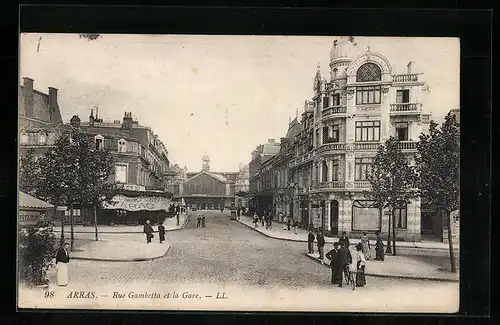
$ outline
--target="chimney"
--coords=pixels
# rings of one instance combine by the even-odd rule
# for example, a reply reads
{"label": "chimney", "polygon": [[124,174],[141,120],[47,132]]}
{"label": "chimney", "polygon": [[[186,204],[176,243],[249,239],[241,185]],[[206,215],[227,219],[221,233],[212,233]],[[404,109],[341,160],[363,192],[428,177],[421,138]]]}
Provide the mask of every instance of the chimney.
{"label": "chimney", "polygon": [[94,127],[94,120],[93,109],[91,109],[91,112],[89,118],[89,125],[90,127]]}
{"label": "chimney", "polygon": [[275,143],[275,139],[268,139],[268,143],[273,144]]}
{"label": "chimney", "polygon": [[132,117],[132,113],[130,112],[125,112],[123,119],[122,125],[122,129],[128,130],[132,130],[133,121]]}
{"label": "chimney", "polygon": [[79,117],[77,116],[79,115],[73,115],[71,119],[70,118],[70,123],[72,127],[77,128],[81,127],[80,126],[80,123],[81,121]]}
{"label": "chimney", "polygon": [[407,73],[410,74],[411,74],[411,68],[412,62],[410,61],[407,65]]}
{"label": "chimney", "polygon": [[33,109],[34,111],[33,102],[33,86],[34,80],[30,78],[26,77],[23,77],[23,84],[24,108],[24,112],[25,116],[29,117],[33,117]]}

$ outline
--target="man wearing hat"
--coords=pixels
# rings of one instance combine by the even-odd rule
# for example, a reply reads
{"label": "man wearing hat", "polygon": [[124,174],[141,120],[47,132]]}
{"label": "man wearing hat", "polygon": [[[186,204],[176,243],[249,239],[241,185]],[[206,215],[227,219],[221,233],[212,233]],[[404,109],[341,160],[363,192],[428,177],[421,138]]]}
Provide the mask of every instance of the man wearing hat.
{"label": "man wearing hat", "polygon": [[340,270],[341,270],[339,255],[339,244],[340,243],[336,242],[334,244],[334,248],[328,252],[327,252],[326,256],[331,262],[330,261],[331,273],[331,283],[335,285],[339,283],[339,279],[341,274]]}

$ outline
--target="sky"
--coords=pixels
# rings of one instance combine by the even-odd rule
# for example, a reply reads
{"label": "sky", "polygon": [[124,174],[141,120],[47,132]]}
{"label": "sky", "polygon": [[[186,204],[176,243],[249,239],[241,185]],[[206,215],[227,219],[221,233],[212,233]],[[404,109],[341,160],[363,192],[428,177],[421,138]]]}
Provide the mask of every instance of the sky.
{"label": "sky", "polygon": [[[139,124],[151,127],[167,147],[171,164],[186,165],[190,173],[201,170],[203,155],[208,154],[212,171],[237,171],[240,163],[249,164],[251,153],[259,144],[285,136],[290,118],[302,113],[305,100],[312,97],[314,76],[319,65],[323,77],[329,79],[329,55],[335,36],[233,36],[177,35],[127,35],[105,34],[92,42],[73,34],[20,34],[20,77],[34,78],[34,88],[46,93],[49,87],[57,88],[62,116],[65,123],[75,114],[86,122],[92,108],[99,106],[99,117],[105,120],[122,120],[125,111],[130,111]],[[459,40],[451,38],[414,38],[354,37],[360,54],[369,46],[371,51],[379,53],[386,57],[392,65],[393,73],[405,73],[408,62],[412,61],[412,72],[421,72],[430,89],[424,104],[432,113],[432,118],[440,122],[450,109],[459,108]]]}

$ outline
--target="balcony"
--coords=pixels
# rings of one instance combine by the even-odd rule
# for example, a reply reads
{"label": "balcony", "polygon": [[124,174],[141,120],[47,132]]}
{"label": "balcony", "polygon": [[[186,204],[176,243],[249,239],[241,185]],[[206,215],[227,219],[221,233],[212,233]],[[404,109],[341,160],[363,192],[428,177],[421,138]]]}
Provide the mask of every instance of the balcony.
{"label": "balcony", "polygon": [[354,150],[364,150],[375,151],[379,149],[380,143],[378,142],[368,142],[364,143],[354,143]]}
{"label": "balcony", "polygon": [[337,189],[341,190],[345,189],[345,182],[341,181],[326,181],[328,182],[323,182],[315,183],[314,188],[319,190],[324,189],[333,190],[337,190]]}
{"label": "balcony", "polygon": [[370,189],[371,187],[371,185],[369,181],[355,181],[354,184],[354,188],[357,189],[364,189],[362,190]]}
{"label": "balcony", "polygon": [[401,141],[398,145],[401,150],[404,151],[416,151],[417,149],[417,142],[415,141]]}
{"label": "balcony", "polygon": [[336,142],[338,143],[330,143],[324,144],[319,147],[318,146],[317,153],[319,154],[324,152],[337,151],[345,151],[346,147],[346,144],[344,143],[340,143]]}
{"label": "balcony", "polygon": [[345,116],[347,112],[347,107],[345,106],[329,106],[331,107],[324,108],[322,111],[322,118],[324,119],[326,118],[341,117]]}
{"label": "balcony", "polygon": [[393,75],[393,82],[396,83],[405,83],[418,82],[418,74],[400,74],[398,75]]}
{"label": "balcony", "polygon": [[421,112],[421,104],[419,103],[399,103],[395,104],[391,104],[390,107],[390,115],[401,115],[416,114],[420,114]]}

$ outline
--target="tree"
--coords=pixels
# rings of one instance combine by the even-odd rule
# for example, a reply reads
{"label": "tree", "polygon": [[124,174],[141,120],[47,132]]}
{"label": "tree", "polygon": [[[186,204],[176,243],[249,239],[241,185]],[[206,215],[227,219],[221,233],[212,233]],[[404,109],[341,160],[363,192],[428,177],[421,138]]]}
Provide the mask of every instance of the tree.
{"label": "tree", "polygon": [[459,178],[460,138],[459,125],[454,114],[448,113],[439,129],[437,122],[431,121],[429,129],[429,134],[421,134],[419,143],[417,145],[418,152],[416,157],[417,169],[420,179],[419,189],[422,200],[444,212],[447,220],[450,261],[452,272],[456,272],[456,264],[453,247],[451,221],[451,216],[452,212],[459,209],[459,195],[460,191]]}
{"label": "tree", "polygon": [[34,157],[33,150],[30,149],[25,156],[20,158],[19,179],[19,189],[24,192],[35,196],[37,188],[39,177],[39,171],[40,169],[38,164]]}
{"label": "tree", "polygon": [[[366,192],[367,196],[372,198],[381,210],[388,208],[390,210],[392,221],[392,237],[393,255],[396,255],[395,234],[395,226],[394,209],[410,203],[413,198],[417,195],[416,186],[417,182],[415,169],[409,163],[408,157],[401,151],[398,139],[391,136],[384,144],[380,146],[374,159],[370,172],[367,173],[367,178],[372,186],[371,190]],[[390,234],[388,237],[388,246],[387,251],[390,252]],[[391,224],[389,220],[389,235]]]}
{"label": "tree", "polygon": [[[96,217],[96,209],[98,204],[104,200],[110,201],[114,193],[114,186],[110,181],[110,176],[114,165],[112,155],[107,151],[95,150],[89,135],[82,132],[77,127],[63,133],[55,143],[55,147],[48,151],[41,163],[41,172],[39,193],[54,204],[65,204],[70,206],[71,238],[71,250],[74,246],[74,227],[73,204],[94,204],[94,222],[97,226]],[[98,234],[96,225],[96,239]],[[62,239],[65,237],[62,232]]]}

